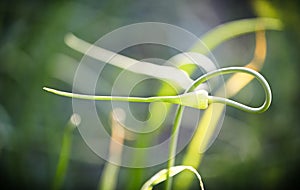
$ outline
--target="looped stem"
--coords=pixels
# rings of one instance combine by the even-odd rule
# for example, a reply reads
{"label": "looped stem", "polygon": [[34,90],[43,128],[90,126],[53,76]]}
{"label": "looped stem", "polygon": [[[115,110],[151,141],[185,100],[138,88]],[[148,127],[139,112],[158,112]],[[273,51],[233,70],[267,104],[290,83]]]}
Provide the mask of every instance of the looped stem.
{"label": "looped stem", "polygon": [[[65,92],[45,87],[43,89],[47,91],[55,94],[73,98],[90,100],[111,101],[116,101],[139,102],[166,102],[179,105],[184,106],[192,107],[198,109],[207,109],[208,104],[215,103],[222,103],[236,108],[246,112],[255,113],[260,113],[266,111],[270,105],[272,99],[270,86],[263,76],[257,72],[251,69],[243,67],[227,67],[229,68],[224,68],[204,74],[192,83],[192,84],[183,94],[175,96],[166,96],[144,97],[136,97],[114,96],[97,96]],[[247,73],[253,75],[260,83],[265,91],[266,97],[264,104],[258,108],[254,108],[232,100],[222,97],[208,96],[206,90],[199,90],[193,93],[193,90],[201,84],[210,79],[219,75],[234,73],[236,72]]]}
{"label": "looped stem", "polygon": [[227,105],[241,110],[246,112],[255,113],[261,113],[267,110],[271,104],[272,98],[271,88],[265,78],[259,73],[251,69],[244,67],[230,67],[226,68],[222,68],[215,71],[210,72],[203,75],[196,80],[194,82],[185,92],[189,92],[193,90],[198,86],[204,82],[210,79],[219,75],[221,75],[240,72],[241,73],[245,73],[253,75],[263,87],[265,94],[265,100],[263,104],[259,107],[256,108],[248,106],[238,102],[225,98],[221,97],[209,96],[208,98],[208,102],[211,103],[222,103]]}

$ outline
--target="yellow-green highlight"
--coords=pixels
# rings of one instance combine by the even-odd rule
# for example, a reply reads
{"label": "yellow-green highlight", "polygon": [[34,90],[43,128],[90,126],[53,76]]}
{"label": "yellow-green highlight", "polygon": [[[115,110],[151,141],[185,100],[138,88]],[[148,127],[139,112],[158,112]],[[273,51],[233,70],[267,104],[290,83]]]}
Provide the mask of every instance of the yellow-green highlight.
{"label": "yellow-green highlight", "polygon": [[[70,154],[72,146],[72,142],[73,132],[76,127],[76,122],[81,122],[79,121],[72,121],[75,119],[75,120],[80,118],[74,118],[71,117],[70,121],[69,121],[64,130],[64,131],[61,150],[59,156],[59,160],[57,166],[56,172],[53,183],[52,188],[53,190],[57,190],[61,189],[65,178],[69,162]],[[77,117],[79,116],[74,116]]]}

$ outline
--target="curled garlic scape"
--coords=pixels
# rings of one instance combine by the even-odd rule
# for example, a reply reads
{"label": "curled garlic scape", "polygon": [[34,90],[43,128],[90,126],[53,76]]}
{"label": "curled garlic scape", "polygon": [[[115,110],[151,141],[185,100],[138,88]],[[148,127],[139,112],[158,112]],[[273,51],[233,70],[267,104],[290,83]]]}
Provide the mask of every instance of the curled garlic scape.
{"label": "curled garlic scape", "polygon": [[[255,113],[259,113],[263,112],[267,110],[271,103],[272,97],[270,86],[266,80],[262,75],[255,71],[251,69],[243,67],[228,67],[209,72],[201,76],[193,82],[191,86],[187,89],[185,93],[179,95],[173,96],[164,96],[142,97],[137,97],[115,96],[103,96],[93,95],[79,94],[66,92],[46,87],[42,88],[51,93],[67,97],[75,98],[80,99],[100,101],[115,101],[138,102],[165,102],[194,108],[199,109],[206,109],[209,104],[216,103],[222,103],[247,112]],[[254,76],[262,86],[264,90],[265,94],[265,102],[259,107],[251,107],[235,101],[226,98],[214,96],[210,96],[206,90],[199,90],[193,91],[196,87],[210,79],[217,76],[226,74],[235,73],[246,73]]]}

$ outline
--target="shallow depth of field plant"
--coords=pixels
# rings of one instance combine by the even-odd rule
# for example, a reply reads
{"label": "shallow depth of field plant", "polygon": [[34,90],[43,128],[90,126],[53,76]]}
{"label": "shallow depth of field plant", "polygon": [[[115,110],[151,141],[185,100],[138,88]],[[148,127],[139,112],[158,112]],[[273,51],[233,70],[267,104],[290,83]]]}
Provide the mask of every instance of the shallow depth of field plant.
{"label": "shallow depth of field plant", "polygon": [[[165,92],[170,92],[169,86],[162,85],[157,91],[154,96],[145,97],[133,96],[115,96],[83,94],[62,91],[47,87],[43,88],[48,92],[67,97],[79,99],[101,101],[120,101],[141,103],[158,102],[168,103],[168,110],[172,104],[177,106],[170,134],[171,138],[169,149],[169,157],[168,161],[160,171],[154,171],[153,176],[143,181],[143,185],[138,187],[129,182],[124,189],[139,189],[148,190],[161,183],[159,187],[167,190],[174,189],[190,189],[192,184],[193,180],[198,180],[199,188],[204,189],[205,185],[205,180],[200,177],[201,170],[198,170],[203,155],[201,150],[205,150],[221,117],[226,105],[241,111],[248,112],[252,114],[265,112],[269,107],[272,99],[271,89],[267,81],[259,72],[263,65],[266,55],[266,43],[265,30],[281,30],[281,24],[279,20],[268,18],[257,18],[234,21],[224,24],[213,29],[201,37],[202,42],[207,46],[208,50],[212,50],[225,41],[248,33],[256,33],[256,42],[254,54],[252,61],[243,67],[238,67],[234,66],[222,68],[205,73],[198,76],[194,76],[197,66],[192,64],[183,64],[178,68],[186,72],[190,76],[193,81],[190,86],[186,86],[180,94],[165,94]],[[180,159],[176,157],[176,151],[183,113],[185,107],[190,107],[203,110],[203,114],[194,135]],[[76,125],[80,124],[80,117],[74,113],[65,129],[64,137],[56,173],[53,184],[53,189],[58,189],[62,186],[66,174],[71,146],[72,133]],[[263,104],[259,107],[254,107],[234,100],[234,97],[248,84],[255,79],[258,81],[262,88],[254,89],[257,91],[263,90],[265,99]],[[99,189],[115,189],[118,182],[119,166],[107,162],[102,172],[99,182]],[[226,97],[222,97],[206,90],[197,88],[200,85],[210,80],[223,75],[227,77],[224,86],[219,87],[226,91]],[[119,144],[123,144],[125,140],[126,132],[114,117],[113,111],[107,119],[111,133],[111,138],[115,139]],[[90,44],[69,33],[66,38],[66,43],[72,48],[83,53],[89,48]],[[128,175],[133,176],[131,180],[142,179],[147,168],[142,169],[134,169],[128,171]],[[114,147],[112,143],[109,152],[110,156],[114,159],[122,157],[122,150]],[[190,51],[204,54],[208,54],[207,50],[202,49],[196,44]],[[151,139],[136,138],[135,142],[141,144],[150,142]],[[122,69],[122,65],[116,65]],[[159,108],[158,105],[152,111]],[[176,174],[176,180],[172,180]],[[169,115],[173,112],[167,112]],[[143,159],[142,155],[139,159]]]}

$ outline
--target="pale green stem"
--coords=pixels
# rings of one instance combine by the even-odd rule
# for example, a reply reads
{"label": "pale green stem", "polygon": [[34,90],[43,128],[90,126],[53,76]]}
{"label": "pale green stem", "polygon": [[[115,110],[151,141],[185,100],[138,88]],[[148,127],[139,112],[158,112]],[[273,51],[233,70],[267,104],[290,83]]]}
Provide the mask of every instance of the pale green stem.
{"label": "pale green stem", "polygon": [[167,168],[168,172],[167,170],[166,188],[168,190],[170,190],[172,185],[172,179],[170,176],[170,168],[174,166],[175,164],[175,158],[177,145],[179,130],[183,112],[185,107],[180,105],[177,110],[175,119],[173,128],[172,129],[170,144],[169,153],[169,158]]}
{"label": "pale green stem", "polygon": [[[255,113],[260,113],[266,111],[270,105],[272,99],[270,85],[269,87],[268,83],[261,74],[251,69],[242,67],[227,67],[229,68],[224,68],[204,74],[195,81],[193,83],[185,92],[184,94],[176,96],[166,96],[144,97],[135,97],[113,96],[100,96],[80,94],[65,92],[45,87],[43,89],[49,92],[59,95],[74,98],[89,100],[112,101],[141,102],[165,102],[202,109],[204,109],[208,106],[204,106],[192,104],[192,102],[186,102],[186,98],[192,98],[196,97],[198,99],[194,99],[201,102],[204,101],[203,99],[207,98],[209,104],[214,103],[222,103],[228,105],[246,112]],[[237,72],[246,73],[255,76],[262,86],[265,92],[266,97],[263,105],[259,107],[255,108],[241,104],[241,103],[226,98],[211,96],[205,96],[202,92],[198,93],[191,92],[198,86],[211,78],[215,77],[219,75],[233,73]]]}
{"label": "pale green stem", "polygon": [[193,90],[199,85],[208,80],[216,76],[221,75],[240,72],[252,75],[256,78],[263,88],[263,89],[265,93],[265,102],[259,107],[255,108],[248,106],[242,104],[226,98],[219,97],[209,96],[209,103],[221,103],[241,110],[246,112],[255,113],[261,113],[267,110],[271,104],[272,98],[271,88],[266,80],[262,75],[255,71],[251,69],[243,67],[230,67],[226,68],[223,68],[206,74],[200,77],[191,85],[190,90],[185,91],[189,92]]}
{"label": "pale green stem", "polygon": [[117,101],[136,102],[159,102],[159,101],[163,102],[176,103],[174,104],[179,103],[180,97],[176,96],[166,96],[146,97],[135,97],[115,96],[96,96],[91,95],[79,94],[67,92],[62,91],[53,89],[52,88],[44,87],[43,89],[49,92],[59,95],[67,97],[75,98],[80,99],[90,100],[103,101]]}
{"label": "pale green stem", "polygon": [[[232,38],[249,33],[250,33],[261,30],[282,30],[283,26],[282,22],[280,20],[272,18],[253,18],[249,19],[245,19],[229,22],[218,26],[209,31],[201,37],[201,42],[202,40],[203,44],[196,44],[191,50],[196,52],[206,54],[210,49],[210,51],[216,47],[220,44]],[[208,46],[206,48],[202,45],[204,44]]]}

